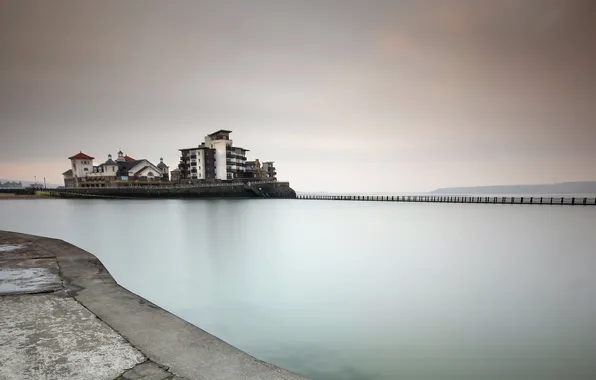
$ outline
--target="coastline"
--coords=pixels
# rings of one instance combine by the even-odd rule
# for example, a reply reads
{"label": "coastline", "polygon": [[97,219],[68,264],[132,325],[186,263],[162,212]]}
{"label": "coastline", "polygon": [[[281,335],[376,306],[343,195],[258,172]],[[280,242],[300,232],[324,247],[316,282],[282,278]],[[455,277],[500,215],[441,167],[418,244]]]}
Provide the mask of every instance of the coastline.
{"label": "coastline", "polygon": [[[38,291],[13,294],[0,293],[0,304],[15,297],[50,297],[57,299],[72,299],[106,325],[142,355],[143,359],[137,360],[137,364],[115,378],[141,378],[132,376],[147,368],[160,373],[166,378],[207,379],[214,380],[235,379],[296,380],[304,378],[271,364],[259,360],[120,286],[96,256],[62,240],[0,230],[0,247],[21,247],[17,249],[0,250],[0,270],[32,270],[44,265],[51,266],[48,270],[60,277],[59,285]],[[7,361],[3,363],[0,349],[0,367],[12,365]],[[30,366],[54,365],[51,363],[34,363]],[[137,371],[128,377],[129,371]]]}

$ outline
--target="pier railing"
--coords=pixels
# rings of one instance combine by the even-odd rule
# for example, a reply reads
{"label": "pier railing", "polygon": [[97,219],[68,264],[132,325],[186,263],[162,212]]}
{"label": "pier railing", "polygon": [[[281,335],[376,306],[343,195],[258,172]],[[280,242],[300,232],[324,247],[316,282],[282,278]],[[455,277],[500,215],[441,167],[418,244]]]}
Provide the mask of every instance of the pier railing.
{"label": "pier railing", "polygon": [[592,206],[596,205],[596,197],[560,197],[510,196],[506,197],[488,196],[446,196],[428,195],[406,196],[368,195],[321,195],[299,194],[295,198],[307,200],[368,201],[401,202],[447,203],[472,203],[495,204],[517,204],[540,205],[577,205]]}

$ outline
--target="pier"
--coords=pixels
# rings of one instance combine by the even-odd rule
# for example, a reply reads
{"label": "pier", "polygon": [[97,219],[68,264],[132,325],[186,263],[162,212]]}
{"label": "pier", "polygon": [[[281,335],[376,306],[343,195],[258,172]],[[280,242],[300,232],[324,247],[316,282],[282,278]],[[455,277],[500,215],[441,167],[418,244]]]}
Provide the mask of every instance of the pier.
{"label": "pier", "polygon": [[514,204],[537,205],[569,205],[596,206],[596,197],[565,197],[523,196],[510,196],[506,197],[500,196],[453,196],[427,195],[405,196],[371,195],[322,195],[298,194],[295,198],[306,200],[350,201],[398,202],[437,203],[464,203],[487,204]]}

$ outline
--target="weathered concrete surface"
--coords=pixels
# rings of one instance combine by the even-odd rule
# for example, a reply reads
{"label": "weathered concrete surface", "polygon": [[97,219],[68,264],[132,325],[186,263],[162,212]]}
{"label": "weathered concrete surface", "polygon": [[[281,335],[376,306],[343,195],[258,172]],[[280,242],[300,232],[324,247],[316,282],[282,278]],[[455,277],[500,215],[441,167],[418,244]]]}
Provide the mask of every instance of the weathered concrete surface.
{"label": "weathered concrete surface", "polygon": [[[226,380],[237,379],[253,380],[302,379],[302,377],[270,364],[260,361],[119,286],[95,256],[63,241],[29,235],[10,233],[0,231],[0,244],[23,244],[52,254],[58,264],[65,294],[72,297],[123,337],[143,354],[172,376],[193,379]],[[122,378],[141,375],[136,370],[122,374]],[[164,374],[156,373],[155,378]]]}
{"label": "weathered concrete surface", "polygon": [[60,297],[54,294],[0,296],[0,379],[113,379],[126,370],[145,360],[144,356],[119,335],[73,299],[69,297]]}
{"label": "weathered concrete surface", "polygon": [[185,380],[181,378],[173,375],[164,369],[160,367],[156,364],[150,361],[146,361],[125,372],[115,380]]}
{"label": "weathered concrete surface", "polygon": [[51,292],[62,289],[62,282],[59,275],[58,264],[54,258],[41,258],[43,259],[9,260],[0,260],[0,295],[13,294]]}

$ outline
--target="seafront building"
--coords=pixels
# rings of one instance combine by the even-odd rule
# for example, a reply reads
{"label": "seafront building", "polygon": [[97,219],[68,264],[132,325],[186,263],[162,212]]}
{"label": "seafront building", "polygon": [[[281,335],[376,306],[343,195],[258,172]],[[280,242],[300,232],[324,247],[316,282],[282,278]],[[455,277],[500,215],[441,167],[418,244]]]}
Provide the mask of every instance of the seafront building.
{"label": "seafront building", "polygon": [[235,146],[230,138],[231,130],[220,130],[205,136],[205,141],[195,147],[179,149],[181,153],[178,171],[172,173],[172,182],[196,182],[220,180],[225,180],[235,181],[247,179],[276,179],[277,174],[272,161],[266,163],[268,169],[262,169],[258,160],[252,161],[247,161],[246,153],[250,150],[241,147]]}
{"label": "seafront building", "polygon": [[119,187],[135,185],[158,185],[169,180],[169,167],[160,158],[160,163],[155,165],[146,159],[135,159],[119,151],[117,159],[113,161],[111,153],[106,161],[97,166],[93,164],[94,158],[82,152],[69,157],[71,164],[71,168],[63,173],[65,187]]}
{"label": "seafront building", "polygon": [[178,167],[170,173],[169,168],[161,158],[159,164],[155,165],[146,159],[135,159],[119,151],[117,157],[114,161],[110,153],[106,161],[98,165],[93,164],[95,158],[81,152],[69,157],[71,168],[63,173],[65,187],[116,187],[139,186],[156,186],[172,184],[194,184],[204,182],[235,181],[255,181],[270,180],[277,181],[277,172],[272,161],[261,162],[257,159],[248,161],[246,156],[248,149],[234,145],[230,135],[233,131],[227,130],[220,130],[205,136],[204,142],[194,147],[179,149],[181,155]]}

